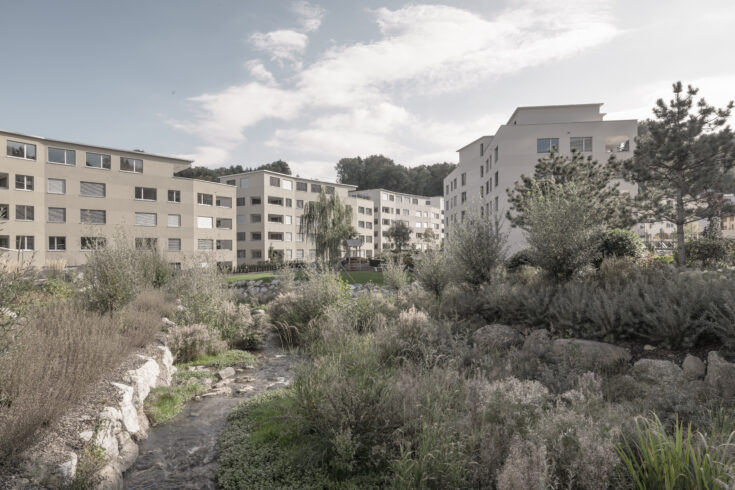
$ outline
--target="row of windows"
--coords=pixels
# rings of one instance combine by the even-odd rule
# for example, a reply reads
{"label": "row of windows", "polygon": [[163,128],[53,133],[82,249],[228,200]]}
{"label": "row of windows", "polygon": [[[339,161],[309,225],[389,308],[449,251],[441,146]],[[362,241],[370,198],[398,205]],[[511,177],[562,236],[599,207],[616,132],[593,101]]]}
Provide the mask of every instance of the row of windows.
{"label": "row of windows", "polygon": [[[620,135],[608,136],[605,139],[605,152],[610,153],[625,152],[630,151],[630,140],[628,136]],[[593,152],[593,138],[588,136],[586,137],[570,137],[570,150],[577,152]],[[537,153],[548,153],[553,149],[559,149],[559,138],[539,138],[537,141]]]}
{"label": "row of windows", "polygon": [[[401,203],[403,202],[410,203],[415,205],[419,205],[419,199],[415,197],[397,195],[385,193],[381,192],[381,200]],[[425,200],[424,205],[431,206],[431,200]]]}
{"label": "row of windows", "polygon": [[[197,244],[198,250],[232,250],[232,240],[198,239]],[[106,238],[102,237],[87,237],[80,237],[80,250],[92,250],[106,247]],[[36,249],[35,236],[31,235],[17,235],[15,238],[15,249],[20,250],[32,251]],[[48,251],[67,251],[67,236],[48,236]],[[135,248],[139,250],[154,249],[158,248],[158,238],[137,237],[135,240]],[[167,238],[167,251],[172,252],[182,251],[182,238]],[[10,249],[10,235],[0,235],[0,249]]]}
{"label": "row of windows", "polygon": [[[31,144],[8,140],[6,148],[6,155],[10,157],[36,161],[37,153],[35,144]],[[48,163],[58,164],[72,166],[76,166],[76,151],[67,149],[50,147],[48,149]],[[111,170],[111,155],[91,152],[85,152],[85,166],[91,168]],[[123,172],[139,173],[143,174],[143,160],[126,157],[120,157],[120,163],[119,170]]]}
{"label": "row of windows", "polygon": [[[269,186],[281,188],[288,190],[293,190],[293,180],[285,179],[274,176],[269,176]],[[296,181],[296,191],[304,192],[308,192],[308,183]],[[244,177],[239,179],[239,187],[242,188],[249,188],[250,181],[250,177]],[[311,192],[316,193],[320,193],[322,189],[322,184],[311,183]],[[324,186],[325,194],[334,194],[335,190],[335,186]],[[235,186],[238,185],[238,181],[235,179],[226,180],[226,184]]]}

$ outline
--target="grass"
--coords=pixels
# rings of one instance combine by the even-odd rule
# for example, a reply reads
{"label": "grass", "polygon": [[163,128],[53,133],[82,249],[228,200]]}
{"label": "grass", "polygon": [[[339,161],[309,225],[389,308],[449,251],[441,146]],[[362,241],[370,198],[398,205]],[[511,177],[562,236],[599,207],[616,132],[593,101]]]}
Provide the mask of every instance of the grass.
{"label": "grass", "polygon": [[[379,285],[383,285],[383,276],[382,272],[370,271],[356,271],[352,272],[341,272],[341,278],[350,284],[364,284],[370,282]],[[271,272],[260,272],[256,273],[249,273],[229,275],[225,277],[227,284],[243,280],[250,281],[262,280],[264,282],[269,282],[273,280],[274,274]]]}
{"label": "grass", "polygon": [[272,281],[274,274],[273,272],[256,272],[254,273],[244,273],[228,275],[225,277],[225,281],[229,284],[230,283],[241,281],[254,281],[261,280],[264,282],[268,282]]}
{"label": "grass", "polygon": [[193,361],[182,363],[177,365],[178,368],[183,369],[193,366],[201,366],[219,369],[240,364],[254,364],[256,360],[255,356],[246,351],[238,350],[229,350],[217,355],[208,355],[202,356]]}
{"label": "grass", "polygon": [[203,386],[195,381],[188,380],[187,382],[166,387],[153,388],[149,396],[145,402],[144,409],[146,414],[153,425],[156,425],[172,419],[182,410],[186,403],[204,391]]}

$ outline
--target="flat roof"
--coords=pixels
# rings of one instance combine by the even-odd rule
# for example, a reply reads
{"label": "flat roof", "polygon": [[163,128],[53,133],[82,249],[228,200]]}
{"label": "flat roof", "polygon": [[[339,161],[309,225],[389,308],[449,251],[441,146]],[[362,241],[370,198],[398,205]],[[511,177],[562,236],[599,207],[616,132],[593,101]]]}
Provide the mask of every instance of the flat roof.
{"label": "flat roof", "polygon": [[484,138],[493,138],[494,135],[483,135],[467,144],[455,151],[457,151],[458,152],[472,145],[480,140]]}
{"label": "flat roof", "polygon": [[389,193],[398,194],[425,199],[429,199],[439,197],[443,197],[443,195],[431,196],[414,195],[414,194],[381,188],[371,188],[373,189],[368,189],[349,191],[352,193],[376,191],[388,192]]}
{"label": "flat roof", "polygon": [[223,175],[218,178],[225,179],[231,177],[235,177],[245,175],[250,175],[261,172],[275,175],[281,177],[297,180],[326,184],[335,185],[339,186],[346,187],[356,188],[357,186],[349,184],[345,184],[328,181],[324,181],[313,179],[300,177],[273,171],[265,169],[260,169],[247,172],[243,172]]}
{"label": "flat roof", "polygon": [[581,107],[588,107],[593,106],[600,107],[605,103],[585,103],[581,104],[568,104],[550,105],[528,106],[520,106],[516,108],[508,119],[508,124],[513,119],[520,110],[529,109],[556,109],[560,108]]}
{"label": "flat roof", "polygon": [[97,148],[117,152],[121,152],[167,159],[182,162],[191,165],[194,160],[182,159],[182,158],[136,150],[123,149],[77,142],[43,137],[17,132],[0,129],[0,133],[20,137],[41,140],[48,142],[54,143],[69,144]]}

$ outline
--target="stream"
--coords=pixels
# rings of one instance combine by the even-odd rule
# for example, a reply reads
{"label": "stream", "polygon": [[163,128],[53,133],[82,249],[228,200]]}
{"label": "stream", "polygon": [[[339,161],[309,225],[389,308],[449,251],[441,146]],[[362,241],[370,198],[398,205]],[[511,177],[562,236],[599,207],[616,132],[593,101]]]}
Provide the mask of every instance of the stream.
{"label": "stream", "polygon": [[150,429],[148,438],[139,445],[140,454],[133,466],[124,474],[124,489],[216,489],[215,477],[217,466],[216,446],[220,432],[224,429],[229,413],[242,401],[271,389],[275,389],[290,383],[293,375],[291,370],[292,356],[282,349],[277,335],[271,334],[261,351],[255,353],[257,360],[255,367],[238,370],[231,385],[232,394],[206,397],[190,402],[173,420]]}

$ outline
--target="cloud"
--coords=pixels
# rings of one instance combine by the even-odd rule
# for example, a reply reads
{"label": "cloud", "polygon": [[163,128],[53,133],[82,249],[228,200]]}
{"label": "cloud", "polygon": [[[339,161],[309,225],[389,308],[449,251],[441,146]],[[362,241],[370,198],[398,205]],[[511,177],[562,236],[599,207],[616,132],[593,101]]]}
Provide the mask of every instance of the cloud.
{"label": "cloud", "polygon": [[[575,0],[552,5],[540,0],[520,1],[491,17],[451,6],[413,4],[394,10],[382,8],[369,12],[379,28],[380,38],[370,42],[354,42],[330,47],[277,86],[264,65],[251,62],[249,68],[254,81],[190,99],[200,110],[194,119],[176,125],[202,137],[207,146],[222,146],[231,151],[245,139],[244,131],[267,119],[284,122],[265,141],[269,148],[287,148],[295,155],[307,154],[315,161],[336,161],[340,156],[380,152],[414,161],[422,155],[454,155],[454,150],[464,142],[490,130],[478,128],[478,123],[497,122],[484,116],[471,117],[466,121],[439,121],[413,114],[408,107],[431,104],[433,98],[470,89],[521,70],[572,56],[613,39],[619,32],[614,23],[608,2],[601,0]],[[282,30],[264,34],[256,33],[251,38],[256,48],[269,52],[273,61],[295,61],[307,47],[308,37],[301,32]],[[320,8],[301,2],[293,5],[305,32],[318,28],[323,14]]]}
{"label": "cloud", "polygon": [[276,80],[274,76],[263,64],[260,60],[254,59],[255,60],[250,60],[245,63],[245,66],[249,71],[252,78],[269,86],[276,86],[277,84]]}

